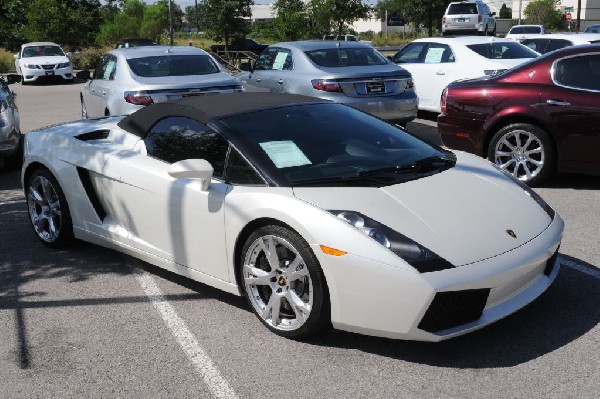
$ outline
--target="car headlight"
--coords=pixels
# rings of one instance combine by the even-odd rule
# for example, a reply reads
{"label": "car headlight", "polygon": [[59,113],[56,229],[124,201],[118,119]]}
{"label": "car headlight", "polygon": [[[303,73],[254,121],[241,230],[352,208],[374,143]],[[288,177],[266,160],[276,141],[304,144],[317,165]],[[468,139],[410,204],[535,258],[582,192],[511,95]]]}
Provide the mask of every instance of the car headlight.
{"label": "car headlight", "polygon": [[492,164],[496,169],[509,178],[525,191],[531,198],[537,202],[540,206],[548,215],[553,221],[556,213],[553,208],[548,205],[542,197],[523,182],[494,163]]}
{"label": "car headlight", "polygon": [[33,64],[24,64],[25,68],[30,69],[39,69],[41,68],[37,65]]}
{"label": "car headlight", "polygon": [[330,210],[329,212],[353,226],[385,247],[389,249],[408,263],[421,273],[431,272],[454,268],[455,266],[432,251],[416,242],[408,237],[392,229],[385,225],[357,212],[340,210]]}
{"label": "car headlight", "polygon": [[57,69],[70,67],[71,65],[70,61],[65,63],[60,63],[57,65]]}

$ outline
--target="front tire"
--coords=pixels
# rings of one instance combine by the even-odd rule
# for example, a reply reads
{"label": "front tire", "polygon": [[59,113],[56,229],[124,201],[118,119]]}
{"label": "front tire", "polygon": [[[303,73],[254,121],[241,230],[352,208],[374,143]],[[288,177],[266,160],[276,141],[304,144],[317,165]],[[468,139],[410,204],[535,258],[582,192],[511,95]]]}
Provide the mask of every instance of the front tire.
{"label": "front tire", "polygon": [[50,172],[44,169],[38,169],[32,173],[27,182],[27,197],[28,211],[33,228],[36,235],[45,245],[55,248],[61,248],[71,243],[74,238],[71,218],[68,204],[65,196],[58,182]]}
{"label": "front tire", "polygon": [[556,156],[553,144],[547,133],[537,126],[525,123],[514,123],[504,127],[497,132],[492,139],[488,151],[488,159],[518,179],[531,186],[537,185],[547,179],[555,172]]}
{"label": "front tire", "polygon": [[330,323],[330,308],[327,285],[321,268],[317,259],[307,243],[299,234],[285,227],[274,225],[262,226],[249,236],[244,245],[241,255],[241,277],[246,297],[254,313],[268,329],[280,336],[296,339],[305,337],[317,333]]}

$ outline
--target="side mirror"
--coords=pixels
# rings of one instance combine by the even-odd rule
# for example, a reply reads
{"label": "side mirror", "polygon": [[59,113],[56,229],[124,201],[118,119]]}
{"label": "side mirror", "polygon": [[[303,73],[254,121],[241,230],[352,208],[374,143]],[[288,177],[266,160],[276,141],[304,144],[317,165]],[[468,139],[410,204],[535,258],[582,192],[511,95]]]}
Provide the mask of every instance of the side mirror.
{"label": "side mirror", "polygon": [[6,82],[9,84],[17,83],[21,81],[21,76],[16,74],[9,74],[8,76],[7,74]]}
{"label": "side mirror", "polygon": [[19,59],[20,58],[19,53],[15,53],[17,54],[14,54],[14,58],[17,59]]}
{"label": "side mirror", "polygon": [[242,71],[251,72],[253,68],[252,67],[252,63],[250,62],[243,62],[240,64],[240,68]]}
{"label": "side mirror", "polygon": [[65,55],[69,58],[71,58],[73,54],[71,53],[73,52],[67,52]]}
{"label": "side mirror", "polygon": [[75,74],[76,78],[82,80],[89,80],[91,79],[91,75],[89,70],[81,70]]}
{"label": "side mirror", "polygon": [[200,179],[202,182],[202,190],[206,191],[210,183],[214,170],[210,163],[203,159],[188,159],[173,163],[170,167],[168,172],[171,177],[178,179]]}

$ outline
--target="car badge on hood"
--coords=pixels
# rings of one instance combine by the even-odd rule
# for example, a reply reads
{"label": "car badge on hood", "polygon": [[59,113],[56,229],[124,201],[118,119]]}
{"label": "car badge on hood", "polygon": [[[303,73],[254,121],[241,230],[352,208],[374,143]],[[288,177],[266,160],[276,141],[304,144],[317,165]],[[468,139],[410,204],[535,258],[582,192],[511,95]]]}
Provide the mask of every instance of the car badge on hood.
{"label": "car badge on hood", "polygon": [[517,236],[513,230],[508,229],[507,231],[506,229],[506,233],[513,238],[517,239]]}

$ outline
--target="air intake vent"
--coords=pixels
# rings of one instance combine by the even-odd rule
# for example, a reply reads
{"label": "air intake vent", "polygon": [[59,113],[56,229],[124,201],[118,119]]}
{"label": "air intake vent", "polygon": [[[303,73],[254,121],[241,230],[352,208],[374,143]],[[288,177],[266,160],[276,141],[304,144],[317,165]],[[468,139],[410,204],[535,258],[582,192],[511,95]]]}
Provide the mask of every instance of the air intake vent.
{"label": "air intake vent", "polygon": [[456,327],[479,319],[487,302],[490,291],[490,289],[475,289],[471,290],[440,292],[436,294],[424,317],[419,324],[418,328],[432,333]]}
{"label": "air intake vent", "polygon": [[74,137],[77,139],[83,141],[99,140],[106,139],[108,138],[110,131],[111,130],[96,130],[98,131],[94,131],[86,133],[81,134],[77,136]]}

